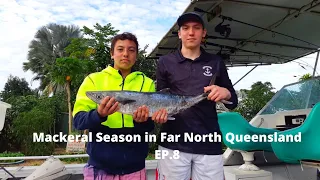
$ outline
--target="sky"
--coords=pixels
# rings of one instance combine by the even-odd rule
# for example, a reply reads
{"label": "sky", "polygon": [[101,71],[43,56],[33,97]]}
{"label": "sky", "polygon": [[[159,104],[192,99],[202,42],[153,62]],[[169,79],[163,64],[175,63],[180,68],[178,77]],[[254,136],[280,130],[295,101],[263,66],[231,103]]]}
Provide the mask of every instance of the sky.
{"label": "sky", "polygon": [[[35,76],[31,71],[24,72],[22,68],[23,62],[27,61],[28,46],[39,28],[50,23],[55,23],[67,25],[73,24],[81,27],[85,26],[92,27],[96,23],[103,25],[110,23],[114,27],[122,32],[128,31],[133,33],[137,36],[140,47],[144,47],[147,43],[149,46],[148,51],[150,52],[172,26],[189,4],[191,0],[123,0],[119,1],[101,0],[93,0],[89,1],[83,0],[56,0],[52,1],[44,0],[0,0],[0,50],[1,54],[0,59],[0,91],[2,91],[7,80],[10,74],[21,78],[25,78],[33,90],[39,86],[39,82],[31,80]],[[315,61],[315,55],[311,55],[294,62],[281,65],[262,66],[258,67],[242,80],[234,86],[236,90],[243,89],[249,89],[253,83],[258,81],[267,82],[271,82],[274,88],[278,91],[283,85],[296,82],[303,74],[310,73],[312,74]],[[229,75],[232,82],[235,83],[253,67],[234,67],[229,69]],[[297,62],[303,63],[304,69]],[[318,65],[317,71],[320,72],[320,69]]]}

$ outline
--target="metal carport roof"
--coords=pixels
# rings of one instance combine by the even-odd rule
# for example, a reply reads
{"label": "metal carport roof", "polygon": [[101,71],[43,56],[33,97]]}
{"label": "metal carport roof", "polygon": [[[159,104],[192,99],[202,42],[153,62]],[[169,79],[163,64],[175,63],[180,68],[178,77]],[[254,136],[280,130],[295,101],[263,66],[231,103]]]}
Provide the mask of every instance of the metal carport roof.
{"label": "metal carport roof", "polygon": [[[221,54],[228,66],[242,66],[278,64],[285,63],[313,53],[318,51],[320,43],[320,1],[304,0],[295,1],[291,0],[199,0],[191,2],[184,12],[196,11],[202,16],[205,21],[208,36],[204,48],[209,52],[217,54]],[[173,51],[179,46],[180,42],[177,35],[178,27],[176,22],[147,57],[151,59],[156,59],[160,56]]]}

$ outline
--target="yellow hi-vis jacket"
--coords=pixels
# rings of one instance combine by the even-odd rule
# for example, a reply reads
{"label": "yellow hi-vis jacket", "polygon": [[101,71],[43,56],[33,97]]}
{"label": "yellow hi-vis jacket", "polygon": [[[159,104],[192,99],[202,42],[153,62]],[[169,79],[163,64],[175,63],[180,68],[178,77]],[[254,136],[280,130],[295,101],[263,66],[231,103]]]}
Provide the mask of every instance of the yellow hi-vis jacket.
{"label": "yellow hi-vis jacket", "polygon": [[[100,72],[93,73],[87,76],[84,80],[79,89],[76,97],[76,101],[74,105],[73,114],[73,118],[78,112],[82,111],[89,112],[90,110],[97,109],[98,105],[93,101],[86,96],[86,91],[97,91],[120,90],[124,90],[144,92],[155,92],[155,86],[154,81],[141,72],[137,71],[131,72],[124,80],[119,71],[110,66],[109,66]],[[128,115],[117,112],[113,114],[106,117],[108,118],[101,124],[112,128],[134,127],[133,118],[131,115]]]}

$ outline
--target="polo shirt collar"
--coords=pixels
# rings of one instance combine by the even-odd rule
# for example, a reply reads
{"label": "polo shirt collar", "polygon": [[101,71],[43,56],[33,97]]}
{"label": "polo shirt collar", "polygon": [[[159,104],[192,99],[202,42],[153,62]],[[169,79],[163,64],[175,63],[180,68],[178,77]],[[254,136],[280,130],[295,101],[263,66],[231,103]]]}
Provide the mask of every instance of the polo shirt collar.
{"label": "polo shirt collar", "polygon": [[[201,53],[199,57],[194,60],[195,61],[208,61],[210,60],[207,55],[207,53],[200,45],[200,49]],[[187,58],[186,58],[182,55],[181,50],[181,46],[180,46],[177,51],[178,58],[179,56],[178,62],[181,63],[189,59]]]}

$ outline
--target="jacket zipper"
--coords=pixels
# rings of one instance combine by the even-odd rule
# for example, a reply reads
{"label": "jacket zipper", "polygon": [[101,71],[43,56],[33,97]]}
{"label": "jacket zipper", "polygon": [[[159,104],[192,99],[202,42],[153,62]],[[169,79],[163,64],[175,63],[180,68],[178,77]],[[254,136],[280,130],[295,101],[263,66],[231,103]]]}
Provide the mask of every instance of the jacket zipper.
{"label": "jacket zipper", "polygon": [[[122,85],[122,90],[121,88],[122,92],[124,90],[125,78],[123,78]],[[124,129],[124,116],[122,112],[122,126]],[[126,161],[126,155],[124,152],[124,161]],[[123,174],[124,174],[123,170],[122,173]]]}
{"label": "jacket zipper", "polygon": [[[125,78],[123,78],[122,85],[122,90],[121,88],[122,92],[124,90],[124,86]],[[124,129],[124,115],[122,113],[122,126]]]}

